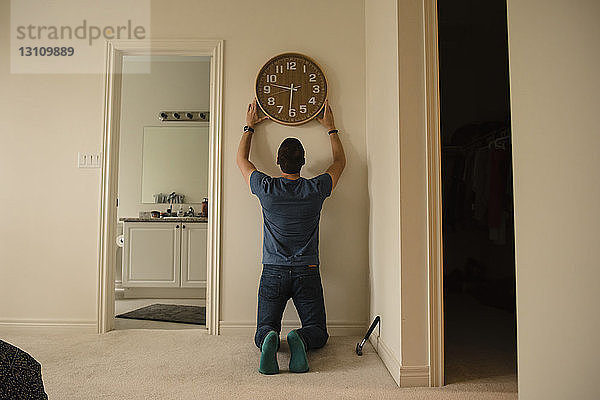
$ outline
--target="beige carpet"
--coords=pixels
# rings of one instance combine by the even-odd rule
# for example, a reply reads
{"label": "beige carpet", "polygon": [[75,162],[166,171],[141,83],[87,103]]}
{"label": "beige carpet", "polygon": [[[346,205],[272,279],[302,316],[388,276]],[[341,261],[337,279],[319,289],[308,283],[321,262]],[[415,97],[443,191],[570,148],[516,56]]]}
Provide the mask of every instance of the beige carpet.
{"label": "beige carpet", "polygon": [[288,374],[289,350],[284,341],[279,354],[280,375],[264,376],[257,372],[259,351],[252,342],[252,337],[211,336],[196,330],[153,330],[137,329],[114,331],[104,335],[47,331],[30,331],[0,330],[0,338],[28,352],[41,363],[45,387],[50,399],[277,399],[511,399],[517,399],[515,375],[501,376],[452,384],[442,388],[398,388],[371,346],[366,344],[363,357],[355,356],[354,349],[359,337],[332,337],[325,348],[309,354],[311,372],[304,374]]}

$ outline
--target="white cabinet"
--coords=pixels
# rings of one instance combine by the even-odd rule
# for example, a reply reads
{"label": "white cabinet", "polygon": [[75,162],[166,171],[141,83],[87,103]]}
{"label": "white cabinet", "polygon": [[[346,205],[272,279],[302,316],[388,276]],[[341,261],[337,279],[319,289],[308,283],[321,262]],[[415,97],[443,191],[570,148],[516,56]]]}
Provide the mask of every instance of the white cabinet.
{"label": "white cabinet", "polygon": [[206,287],[207,273],[207,223],[183,223],[182,229],[181,250],[181,287]]}
{"label": "white cabinet", "polygon": [[124,239],[122,271],[122,287],[206,287],[207,249],[207,223],[171,222],[124,222]]}

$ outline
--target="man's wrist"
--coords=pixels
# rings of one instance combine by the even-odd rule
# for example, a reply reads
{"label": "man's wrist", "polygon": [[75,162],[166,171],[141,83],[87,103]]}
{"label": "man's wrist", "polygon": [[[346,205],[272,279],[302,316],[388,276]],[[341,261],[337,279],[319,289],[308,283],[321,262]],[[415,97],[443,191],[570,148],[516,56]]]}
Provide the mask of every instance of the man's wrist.
{"label": "man's wrist", "polygon": [[255,131],[253,126],[251,125],[245,125],[243,129],[243,132],[246,133],[254,133],[254,131]]}

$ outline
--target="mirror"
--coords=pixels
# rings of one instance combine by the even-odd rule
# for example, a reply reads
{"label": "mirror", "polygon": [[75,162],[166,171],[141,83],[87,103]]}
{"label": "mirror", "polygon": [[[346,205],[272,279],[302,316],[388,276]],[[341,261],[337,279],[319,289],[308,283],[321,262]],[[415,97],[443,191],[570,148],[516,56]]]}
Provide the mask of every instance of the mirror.
{"label": "mirror", "polygon": [[167,196],[173,192],[184,196],[182,203],[191,204],[202,203],[204,197],[208,197],[208,167],[209,131],[208,124],[204,126],[191,126],[187,127],[173,126],[164,126],[160,127],[146,126],[143,130],[142,171],[142,203],[149,203],[168,202],[158,198]]}

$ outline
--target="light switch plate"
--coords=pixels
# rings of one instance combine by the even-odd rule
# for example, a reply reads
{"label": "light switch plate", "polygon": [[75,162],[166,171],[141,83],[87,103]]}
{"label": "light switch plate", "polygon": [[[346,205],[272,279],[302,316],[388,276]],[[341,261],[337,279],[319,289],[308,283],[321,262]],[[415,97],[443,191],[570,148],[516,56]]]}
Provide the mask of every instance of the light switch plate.
{"label": "light switch plate", "polygon": [[78,168],[100,168],[101,160],[101,153],[95,153],[79,152],[78,155],[78,163],[77,161]]}

